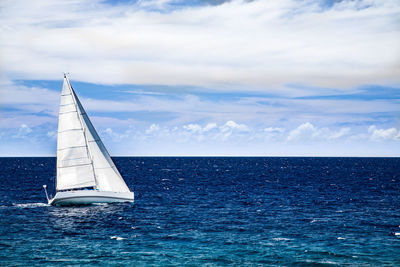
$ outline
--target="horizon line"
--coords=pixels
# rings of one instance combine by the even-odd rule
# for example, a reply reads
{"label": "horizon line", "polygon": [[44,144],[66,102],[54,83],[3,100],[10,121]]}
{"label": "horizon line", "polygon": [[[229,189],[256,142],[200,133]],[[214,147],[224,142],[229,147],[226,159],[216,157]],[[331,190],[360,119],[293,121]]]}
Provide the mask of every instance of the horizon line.
{"label": "horizon line", "polygon": [[[369,155],[350,155],[352,156],[346,155],[323,155],[325,156],[319,155],[115,155],[111,156],[112,158],[117,157],[127,157],[148,158],[155,157],[166,158],[170,157],[181,158],[188,158],[193,157],[202,158],[200,157],[209,158],[215,157],[224,158],[239,158],[243,157],[250,158],[400,158],[400,155],[377,155],[373,156]],[[8,156],[0,155],[0,158],[58,158],[54,155],[42,155],[38,156],[26,155],[10,155]]]}

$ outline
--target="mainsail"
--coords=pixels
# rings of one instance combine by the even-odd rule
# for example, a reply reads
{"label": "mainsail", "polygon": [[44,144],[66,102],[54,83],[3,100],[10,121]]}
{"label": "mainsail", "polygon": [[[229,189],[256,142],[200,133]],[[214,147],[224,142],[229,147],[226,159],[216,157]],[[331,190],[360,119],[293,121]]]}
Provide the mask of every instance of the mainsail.
{"label": "mainsail", "polygon": [[70,84],[68,78],[64,75],[64,80],[61,97],[59,116],[57,150],[57,191],[83,188],[88,187],[93,187],[101,191],[124,192],[131,192],[110,157],[106,149],[79,100]]}

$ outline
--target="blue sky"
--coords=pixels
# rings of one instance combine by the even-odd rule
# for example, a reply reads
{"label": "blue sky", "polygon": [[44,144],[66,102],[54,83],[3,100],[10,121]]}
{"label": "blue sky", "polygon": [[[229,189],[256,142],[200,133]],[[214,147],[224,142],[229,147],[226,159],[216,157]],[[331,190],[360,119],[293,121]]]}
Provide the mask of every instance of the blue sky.
{"label": "blue sky", "polygon": [[284,156],[400,156],[400,1],[360,0],[356,1],[302,0],[260,1],[178,1],[166,0],[138,1],[91,1],[87,0],[61,1],[39,0],[34,3],[29,1],[1,1],[0,9],[0,156],[29,156],[56,155],[57,116],[63,72],[70,72],[70,80],[104,142],[112,155],[187,155]]}

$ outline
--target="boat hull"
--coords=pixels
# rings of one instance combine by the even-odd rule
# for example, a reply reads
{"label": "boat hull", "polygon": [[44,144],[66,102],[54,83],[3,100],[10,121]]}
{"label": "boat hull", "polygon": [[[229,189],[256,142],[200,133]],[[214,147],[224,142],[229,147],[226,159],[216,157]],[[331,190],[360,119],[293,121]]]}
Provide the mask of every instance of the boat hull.
{"label": "boat hull", "polygon": [[75,190],[73,191],[69,191],[57,192],[54,198],[50,199],[49,202],[50,205],[60,206],[77,205],[88,205],[98,203],[104,203],[127,202],[134,202],[134,192],[113,192],[93,190]]}

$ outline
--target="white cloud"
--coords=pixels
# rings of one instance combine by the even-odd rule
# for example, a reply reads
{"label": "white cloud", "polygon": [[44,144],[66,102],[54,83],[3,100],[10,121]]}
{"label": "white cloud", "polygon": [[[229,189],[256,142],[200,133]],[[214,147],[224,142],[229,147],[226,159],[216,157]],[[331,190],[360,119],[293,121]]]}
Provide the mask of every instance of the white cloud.
{"label": "white cloud", "polygon": [[26,134],[31,133],[32,131],[32,129],[28,126],[26,124],[22,124],[20,128],[20,132]]}
{"label": "white cloud", "polygon": [[183,127],[184,129],[193,133],[200,132],[202,131],[202,127],[200,125],[196,124],[191,124],[187,125],[184,125]]}
{"label": "white cloud", "polygon": [[330,133],[328,137],[328,140],[334,140],[340,138],[349,134],[350,132],[350,128],[342,128],[338,131],[335,131]]}
{"label": "white cloud", "polygon": [[268,128],[264,128],[263,130],[262,137],[263,135],[266,139],[279,140],[283,139],[285,135],[285,129],[280,127],[266,127]]}
{"label": "white cloud", "polygon": [[245,132],[249,131],[249,127],[244,124],[239,124],[231,120],[229,121],[227,121],[224,125],[220,126],[220,128],[221,132],[225,133],[226,132],[237,131],[241,132]]}
{"label": "white cloud", "polygon": [[227,141],[228,139],[247,138],[251,137],[250,130],[247,126],[243,124],[239,124],[231,120],[219,126],[217,123],[209,123],[203,126],[199,124],[187,124],[180,127],[175,126],[171,127],[164,126],[162,127],[157,124],[153,124],[147,129],[145,131],[146,134],[154,136],[159,139],[170,139],[176,141],[183,142],[187,142],[193,140],[200,142],[207,140],[220,141]]}
{"label": "white cloud", "polygon": [[120,133],[113,131],[114,130],[110,128],[106,128],[105,130],[101,132],[102,136],[107,138],[111,138],[114,141],[120,141],[129,137],[129,131],[125,131],[124,133]]}
{"label": "white cloud", "polygon": [[32,112],[37,113],[42,112],[46,113],[50,115],[56,115],[58,110],[58,106],[60,98],[60,92],[53,91],[45,88],[22,86],[24,85],[18,85],[6,79],[2,79],[0,82],[0,105],[5,105],[11,106],[14,108],[20,108],[27,112]]}
{"label": "white cloud", "polygon": [[217,128],[217,124],[215,123],[208,123],[203,129],[204,132],[207,132],[212,130],[213,129]]}
{"label": "white cloud", "polygon": [[57,132],[55,131],[48,131],[47,134],[47,136],[51,138],[52,139],[57,139]]}
{"label": "white cloud", "polygon": [[231,138],[232,138],[233,135],[235,135],[239,137],[245,135],[245,137],[250,130],[249,127],[244,124],[238,124],[235,122],[231,120],[229,121],[228,121],[223,125],[219,127],[220,132],[218,135],[218,139],[219,137],[222,141],[226,141]]}
{"label": "white cloud", "polygon": [[269,133],[282,133],[286,130],[285,129],[277,127],[268,127],[264,129],[264,132]]}
{"label": "white cloud", "polygon": [[56,1],[43,0],[39,1],[1,1],[0,34],[1,38],[0,51],[2,58],[1,69],[10,78],[57,79],[63,71],[70,71],[77,80],[100,83],[169,84],[211,85],[218,89],[229,87],[231,89],[242,88],[262,89],[278,87],[288,83],[297,83],[320,86],[337,87],[347,87],[362,84],[376,84],[399,83],[400,38],[397,18],[400,13],[400,7],[397,1],[380,1],[376,0],[344,1],[337,3],[331,8],[321,8],[320,1],[308,1],[300,3],[294,0],[270,1],[233,1],[213,6],[182,7],[172,11],[169,1],[139,1],[138,5],[129,2],[111,6],[99,1]]}
{"label": "white cloud", "polygon": [[374,125],[373,125],[368,128],[368,131],[370,135],[370,140],[375,141],[394,140],[400,140],[400,131],[395,128],[383,129],[379,129]]}
{"label": "white cloud", "polygon": [[147,134],[150,134],[156,132],[160,130],[160,126],[157,124],[152,124],[146,131]]}
{"label": "white cloud", "polygon": [[215,123],[209,123],[203,127],[201,125],[197,124],[193,124],[183,125],[183,129],[192,133],[201,133],[199,134],[205,133],[217,128],[217,124]]}
{"label": "white cloud", "polygon": [[24,124],[21,124],[19,128],[17,133],[12,136],[12,138],[23,138],[27,137],[31,132],[32,134],[32,130],[28,125]]}
{"label": "white cloud", "polygon": [[299,141],[304,140],[308,141],[317,140],[326,140],[324,141],[335,140],[344,137],[350,133],[350,128],[342,128],[337,131],[333,131],[326,127],[322,128],[315,127],[314,125],[309,122],[307,122],[300,125],[296,128],[290,132],[287,138],[288,141]]}
{"label": "white cloud", "polygon": [[307,123],[302,124],[295,129],[291,131],[287,139],[288,139],[288,141],[301,139],[304,138],[312,137],[317,130],[316,129],[311,123],[307,122]]}

